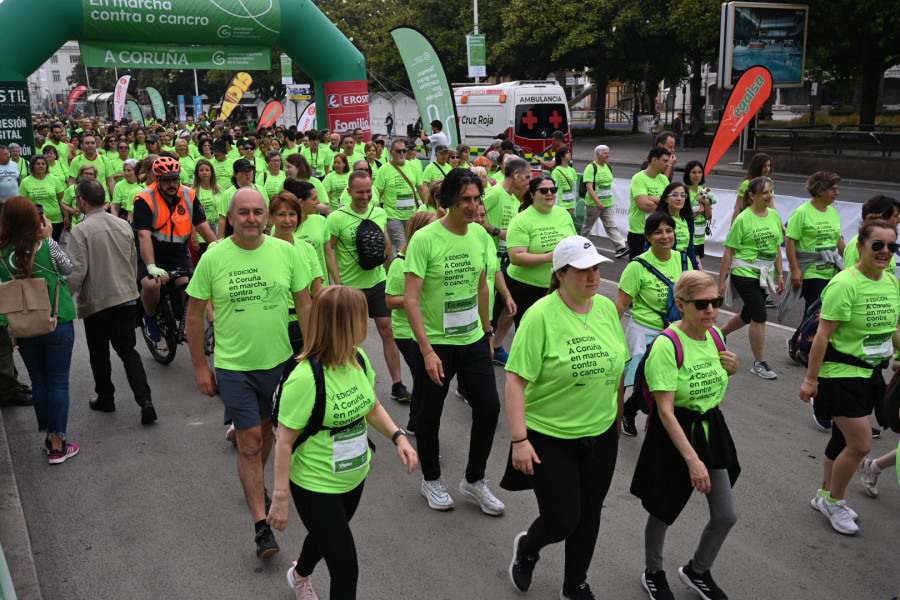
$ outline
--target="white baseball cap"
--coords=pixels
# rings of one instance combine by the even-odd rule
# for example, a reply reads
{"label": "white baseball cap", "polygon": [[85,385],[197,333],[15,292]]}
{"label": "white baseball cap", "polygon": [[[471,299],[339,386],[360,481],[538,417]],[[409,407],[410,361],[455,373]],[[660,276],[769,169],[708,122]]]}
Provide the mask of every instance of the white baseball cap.
{"label": "white baseball cap", "polygon": [[606,262],[612,262],[612,260],[600,254],[590,240],[581,236],[569,236],[559,242],[553,252],[553,266],[552,271],[556,272],[567,266],[583,269]]}

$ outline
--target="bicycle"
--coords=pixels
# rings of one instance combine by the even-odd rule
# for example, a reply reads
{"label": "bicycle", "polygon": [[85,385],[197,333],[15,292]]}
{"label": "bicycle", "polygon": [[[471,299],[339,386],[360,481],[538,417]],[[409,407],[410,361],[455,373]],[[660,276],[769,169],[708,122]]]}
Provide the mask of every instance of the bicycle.
{"label": "bicycle", "polygon": [[[146,330],[142,328],[143,337],[149,351],[156,361],[164,365],[169,365],[174,360],[178,345],[187,342],[185,330],[187,313],[187,301],[182,299],[188,283],[176,284],[176,280],[185,277],[189,278],[193,273],[193,269],[181,269],[168,272],[169,281],[162,286],[156,317],[160,333],[160,341],[155,341],[148,337]],[[206,346],[208,355],[212,353],[212,347],[208,342]]]}

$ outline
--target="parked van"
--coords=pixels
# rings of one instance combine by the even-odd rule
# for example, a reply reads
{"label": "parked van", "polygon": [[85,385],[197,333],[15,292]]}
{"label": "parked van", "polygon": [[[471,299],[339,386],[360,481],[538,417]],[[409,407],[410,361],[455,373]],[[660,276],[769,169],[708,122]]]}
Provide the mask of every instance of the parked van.
{"label": "parked van", "polygon": [[490,85],[470,85],[454,88],[454,94],[462,142],[470,146],[474,153],[482,153],[501,132],[516,144],[521,146],[527,159],[532,162],[532,167],[539,169],[540,156],[550,147],[552,133],[558,130],[564,132],[566,145],[571,148],[572,136],[570,123],[571,116],[563,88],[555,80],[541,81],[516,81]]}

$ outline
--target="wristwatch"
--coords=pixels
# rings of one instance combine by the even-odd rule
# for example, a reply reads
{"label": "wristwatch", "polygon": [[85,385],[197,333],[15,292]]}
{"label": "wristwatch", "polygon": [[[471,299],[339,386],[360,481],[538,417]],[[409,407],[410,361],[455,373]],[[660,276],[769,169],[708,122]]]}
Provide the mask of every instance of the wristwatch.
{"label": "wristwatch", "polygon": [[495,227],[491,234],[494,237],[498,237],[500,234],[502,229]]}
{"label": "wristwatch", "polygon": [[406,431],[401,428],[400,428],[396,431],[395,431],[391,438],[392,443],[396,446],[397,444],[397,440],[401,435],[409,437]]}

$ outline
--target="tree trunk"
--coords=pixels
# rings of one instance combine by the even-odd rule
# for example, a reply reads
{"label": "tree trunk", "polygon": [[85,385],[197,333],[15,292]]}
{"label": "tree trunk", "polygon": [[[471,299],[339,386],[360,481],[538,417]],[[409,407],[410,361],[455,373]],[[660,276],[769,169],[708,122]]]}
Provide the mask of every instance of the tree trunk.
{"label": "tree trunk", "polygon": [[[692,74],[690,80],[691,109],[690,116],[695,117],[702,122],[704,110],[703,101],[704,96],[701,94],[703,85],[702,74],[702,61],[699,55],[692,60],[691,69]],[[691,119],[687,118],[685,125],[689,123]]]}
{"label": "tree trunk", "polygon": [[605,124],[605,118],[607,91],[609,79],[605,69],[601,67],[596,69],[596,77],[594,83],[594,100],[593,104],[595,111],[595,122],[593,132],[596,135],[602,135],[606,133]]}
{"label": "tree trunk", "polygon": [[632,122],[632,134],[638,134],[638,121],[639,115],[638,96],[640,92],[639,85],[636,84],[632,86],[633,92]]}
{"label": "tree trunk", "polygon": [[859,122],[861,131],[871,131],[873,127],[862,127],[865,125],[874,125],[877,110],[879,106],[879,91],[882,75],[885,69],[881,69],[881,64],[876,62],[862,65],[860,110],[860,118]]}

